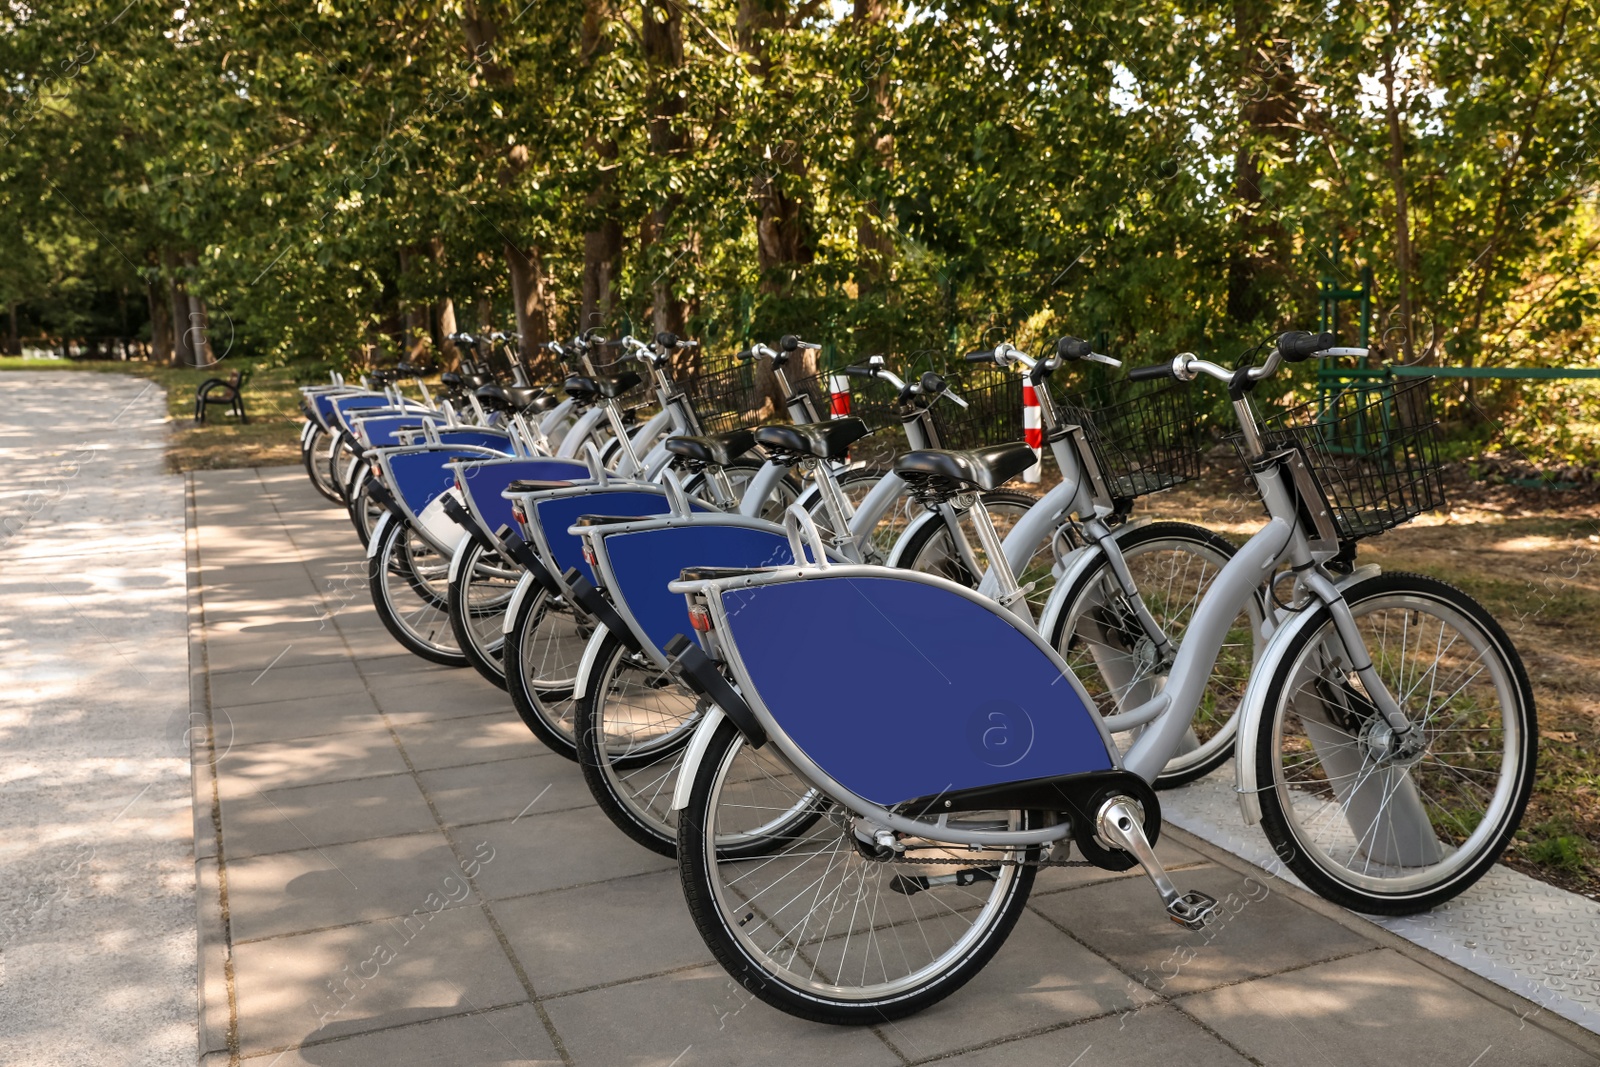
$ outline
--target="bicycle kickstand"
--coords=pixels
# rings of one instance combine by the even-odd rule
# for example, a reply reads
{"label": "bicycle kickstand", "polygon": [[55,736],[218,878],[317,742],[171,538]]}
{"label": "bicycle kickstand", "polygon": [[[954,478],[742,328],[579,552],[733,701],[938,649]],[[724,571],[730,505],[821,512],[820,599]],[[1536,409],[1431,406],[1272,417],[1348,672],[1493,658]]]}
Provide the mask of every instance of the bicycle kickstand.
{"label": "bicycle kickstand", "polygon": [[1215,918],[1217,902],[1214,898],[1200,891],[1180,893],[1169,878],[1145,834],[1141,818],[1133,802],[1125,797],[1117,796],[1109,799],[1101,806],[1097,818],[1098,831],[1103,839],[1132,854],[1140,864],[1160,895],[1167,914],[1172,921],[1191,930],[1202,929]]}

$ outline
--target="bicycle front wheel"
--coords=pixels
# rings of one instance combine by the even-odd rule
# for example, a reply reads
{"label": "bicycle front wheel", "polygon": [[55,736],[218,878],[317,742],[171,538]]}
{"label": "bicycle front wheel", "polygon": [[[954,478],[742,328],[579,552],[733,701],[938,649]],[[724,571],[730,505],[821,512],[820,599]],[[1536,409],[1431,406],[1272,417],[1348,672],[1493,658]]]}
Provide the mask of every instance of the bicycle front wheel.
{"label": "bicycle front wheel", "polygon": [[1452,898],[1474,883],[1497,860],[1520,821],[1534,781],[1537,728],[1533,694],[1521,660],[1505,632],[1472,597],[1445,583],[1419,575],[1395,572],[1357,582],[1343,592],[1378,674],[1421,735],[1418,745],[1395,747],[1387,723],[1363,691],[1327,606],[1320,606],[1274,664],[1270,692],[1275,700],[1254,742],[1264,829],[1279,858],[1314,891],[1342,906],[1372,914],[1399,915],[1422,911]]}
{"label": "bicycle front wheel", "polygon": [[[679,820],[680,877],[696,927],[719,962],[749,993],[794,1016],[832,1024],[868,1025],[914,1013],[950,995],[981,970],[1006,939],[1026,903],[1037,868],[1013,861],[1037,859],[1037,848],[1013,856],[908,837],[899,859],[874,858],[874,849],[859,842],[850,814],[831,807],[818,818],[776,830],[790,814],[816,804],[816,795],[768,748],[752,752],[730,722],[721,724],[698,768],[689,803]],[[1026,827],[1026,812],[961,813],[960,824],[1002,829]],[[742,837],[761,840],[764,847],[754,856],[731,854],[725,845]]]}

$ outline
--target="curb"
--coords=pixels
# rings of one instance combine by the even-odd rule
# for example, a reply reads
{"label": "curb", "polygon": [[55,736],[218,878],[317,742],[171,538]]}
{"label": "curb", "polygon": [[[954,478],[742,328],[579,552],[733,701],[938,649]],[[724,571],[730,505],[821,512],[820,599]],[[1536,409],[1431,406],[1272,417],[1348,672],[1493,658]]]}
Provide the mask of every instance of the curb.
{"label": "curb", "polygon": [[231,931],[228,916],[215,769],[216,758],[204,626],[194,479],[192,473],[185,473],[185,525],[189,679],[189,731],[194,837],[197,937],[198,1062],[219,1063],[224,1055],[229,1064],[237,1064],[236,1007],[232,985]]}

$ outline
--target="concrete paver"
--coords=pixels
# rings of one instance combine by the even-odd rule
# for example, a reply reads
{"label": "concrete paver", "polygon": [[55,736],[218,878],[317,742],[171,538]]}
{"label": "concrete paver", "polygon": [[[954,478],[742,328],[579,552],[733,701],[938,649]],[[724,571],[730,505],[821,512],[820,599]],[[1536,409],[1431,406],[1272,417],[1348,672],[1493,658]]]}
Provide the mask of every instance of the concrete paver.
{"label": "concrete paver", "polygon": [[[503,693],[470,671],[441,668],[405,654],[371,612],[360,548],[341,513],[320,503],[298,469],[195,474],[197,577],[207,609],[195,639],[217,643],[221,693],[209,712],[231,739],[216,764],[234,979],[208,970],[209,1005],[231,1003],[240,1062],[263,1067],[439,1064],[718,1065],[1101,1064],[1171,1061],[1227,1067],[1307,1048],[1264,999],[1315,995],[1317,1049],[1342,1064],[1384,1044],[1416,1049],[1406,1010],[1481,1013],[1485,1040],[1505,1039],[1504,1018],[1539,1033],[1517,1046],[1562,1062],[1600,1049],[1507,994],[1499,999],[1445,964],[1421,966],[1388,935],[1264,876],[1178,831],[1157,846],[1184,884],[1248,900],[1208,939],[1165,923],[1144,877],[1070,868],[1041,871],[1033,904],[994,961],[963,990],[917,1017],[856,1031],[801,1023],[755,1000],[711,960],[683,905],[674,863],[626,840],[592,804],[577,766],[535,742]],[[248,525],[207,519],[208,505],[255,517]],[[314,591],[307,603],[272,602],[303,587],[297,565]],[[207,1067],[233,1062],[224,1043],[210,1040]]]}

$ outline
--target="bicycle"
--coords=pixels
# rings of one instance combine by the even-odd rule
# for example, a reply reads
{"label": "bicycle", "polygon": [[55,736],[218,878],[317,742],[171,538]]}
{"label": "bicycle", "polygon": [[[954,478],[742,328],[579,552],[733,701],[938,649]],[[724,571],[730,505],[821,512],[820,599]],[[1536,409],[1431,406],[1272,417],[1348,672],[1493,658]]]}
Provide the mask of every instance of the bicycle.
{"label": "bicycle", "polygon": [[[1519,822],[1535,772],[1536,713],[1525,670],[1505,631],[1469,596],[1433,578],[1353,567],[1355,543],[1440,503],[1435,427],[1413,393],[1394,387],[1367,404],[1345,428],[1366,450],[1353,461],[1328,446],[1327,428],[1262,424],[1249,393],[1288,361],[1352,354],[1329,335],[1282,335],[1263,365],[1228,369],[1187,354],[1129,374],[1133,380],[1213,378],[1228,384],[1242,452],[1270,519],[1226,564],[1198,606],[1163,689],[1139,706],[1106,717],[1049,643],[1005,607],[957,584],[915,572],[826,562],[737,573],[686,570],[672,588],[686,596],[698,643],[680,642],[674,668],[715,703],[690,742],[677,793],[680,874],[699,933],[725,968],[758,998],[801,1018],[860,1025],[910,1014],[951,994],[990,960],[1021,913],[1039,865],[1058,862],[1070,842],[1095,867],[1145,870],[1171,919],[1197,930],[1214,914],[1215,900],[1174,887],[1151,848],[1162,825],[1153,781],[1180,746],[1233,619],[1267,579],[1286,616],[1255,661],[1240,716],[1234,765],[1243,815],[1261,825],[1279,858],[1314,891],[1346,907],[1378,914],[1412,914],[1460,894],[1494,863]],[[823,628],[847,649],[877,640],[874,657],[841,657],[827,703],[794,684],[784,638]],[[720,843],[821,806],[824,813],[756,863],[720,854]],[[796,558],[819,541],[806,515],[792,509],[785,521]],[[1393,430],[1379,444],[1355,429],[1373,423]],[[1125,753],[1111,732],[1143,727]]]}

